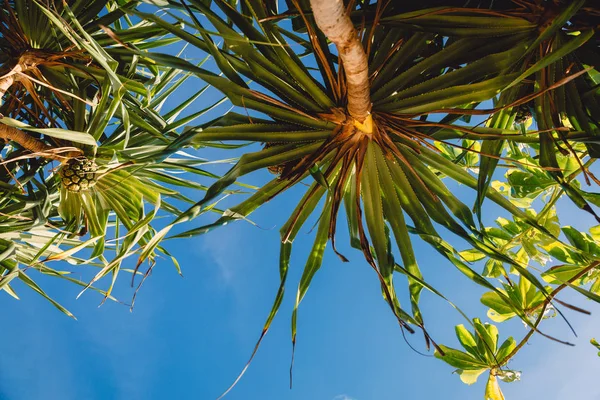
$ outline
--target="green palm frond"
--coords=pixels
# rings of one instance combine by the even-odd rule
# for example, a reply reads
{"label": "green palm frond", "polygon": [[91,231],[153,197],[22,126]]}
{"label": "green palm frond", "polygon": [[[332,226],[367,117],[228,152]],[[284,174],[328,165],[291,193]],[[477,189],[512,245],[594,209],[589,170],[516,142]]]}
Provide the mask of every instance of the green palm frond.
{"label": "green palm frond", "polygon": [[[245,201],[225,211],[216,222],[178,234],[178,238],[201,234],[235,220],[242,219],[272,198],[310,176],[315,179],[281,231],[281,285],[260,339],[265,335],[283,299],[293,239],[312,213],[320,215],[315,240],[297,291],[292,327],[294,342],[296,310],[321,264],[327,241],[343,261],[347,259],[335,247],[338,216],[343,207],[352,245],[361,250],[380,282],[383,295],[402,328],[413,331],[412,325],[421,328],[429,340],[419,302],[425,279],[410,241],[417,237],[431,245],[464,275],[493,293],[532,329],[537,331],[537,324],[531,321],[524,305],[513,301],[493,284],[490,275],[469,265],[473,259],[452,247],[439,231],[441,226],[470,246],[470,252],[503,267],[500,276],[508,278],[504,265],[530,284],[543,298],[553,298],[552,289],[528,269],[530,258],[512,258],[484,225],[480,212],[486,197],[549,243],[582,251],[558,240],[556,232],[490,185],[501,160],[518,170],[526,162],[505,150],[527,145],[541,156],[526,166],[555,179],[559,187],[582,205],[578,188],[561,179],[563,168],[552,161],[561,150],[559,142],[565,140],[576,153],[594,133],[573,125],[572,132],[539,121],[553,98],[572,85],[576,88],[596,72],[570,59],[596,35],[582,25],[578,31],[565,27],[567,21],[580,21],[584,2],[557,3],[556,12],[540,23],[538,10],[528,2],[495,10],[449,8],[409,9],[400,3],[357,5],[350,13],[360,31],[369,62],[372,105],[371,116],[361,124],[346,113],[347,86],[336,56],[314,22],[308,1],[288,1],[289,12],[280,12],[257,1],[245,0],[236,7],[225,1],[214,1],[212,7],[202,1],[191,0],[173,4],[170,16],[188,28],[184,30],[153,15],[134,10],[130,13],[162,26],[175,36],[214,57],[222,76],[160,53],[147,53],[148,58],[186,70],[222,91],[239,110],[215,121],[213,125],[187,130],[195,133],[192,144],[240,141],[262,143],[264,148],[245,153],[236,165],[208,189],[205,197],[175,221],[189,221],[243,175],[263,169],[280,174]],[[397,263],[408,274],[411,313],[399,304],[393,277]],[[474,220],[472,211],[445,184],[443,177],[471,188],[477,196]],[[519,106],[534,104],[533,117],[540,131],[530,133],[514,123]],[[484,126],[467,126],[459,119],[468,120],[472,114],[488,116]],[[537,75],[553,67],[553,80],[541,85]],[[291,18],[294,32],[287,30],[284,21]],[[480,160],[478,165],[471,159],[475,151]],[[482,109],[492,99],[494,109]],[[587,173],[583,163],[575,172]],[[587,122],[595,118],[585,111]]]}
{"label": "green palm frond", "polygon": [[[2,146],[0,180],[0,287],[16,298],[12,282],[17,278],[41,295],[49,297],[29,276],[30,269],[65,279],[110,298],[123,261],[132,254],[138,261],[133,274],[147,276],[161,253],[170,257],[161,240],[199,235],[236,220],[246,220],[252,212],[291,187],[306,184],[307,188],[281,229],[280,286],[252,358],[283,302],[294,239],[311,218],[318,219],[311,249],[298,285],[292,316],[292,340],[295,345],[299,306],[321,266],[328,243],[343,262],[348,260],[336,244],[338,226],[345,218],[351,246],[360,250],[381,286],[382,295],[403,330],[423,332],[427,344],[433,343],[438,357],[459,369],[461,377],[468,384],[489,369],[487,398],[503,398],[496,378],[509,381],[517,375],[504,367],[535,332],[550,337],[539,329],[543,319],[562,314],[556,295],[567,287],[595,301],[600,300],[598,228],[584,234],[560,223],[555,204],[564,196],[597,219],[598,194],[581,187],[599,183],[590,169],[598,155],[599,115],[598,9],[588,1],[481,1],[469,8],[461,0],[409,2],[346,2],[351,43],[365,52],[367,63],[361,71],[371,106],[359,118],[349,107],[356,95],[343,48],[329,41],[317,24],[316,0],[267,1],[185,0],[147,1],[161,8],[109,0],[47,2],[5,0],[0,16],[0,86],[3,101],[0,122],[15,139],[23,131],[43,152],[32,153],[21,139]],[[486,290],[481,300],[496,322],[518,317],[530,330],[519,344],[510,338],[499,347],[496,327],[470,318],[428,282],[432,272],[420,266],[414,240],[426,242],[469,280]],[[474,329],[457,326],[457,336],[467,353],[435,343],[427,330],[427,317],[420,308],[423,288],[455,307]],[[184,149],[214,147],[243,154],[221,178],[204,169],[206,161],[180,153]],[[277,175],[244,200],[224,211],[215,206],[245,175],[262,170]],[[82,282],[46,264],[60,260],[95,268],[92,281]],[[171,110],[162,107],[191,78],[206,82]],[[220,215],[213,223],[169,234],[174,227],[209,211]],[[211,87],[224,95],[196,113],[186,112]],[[228,100],[234,109],[200,125],[195,121]],[[400,304],[395,272],[406,276],[410,307]],[[205,59],[191,62],[172,48],[194,47]],[[504,211],[493,227],[483,211],[487,205]],[[183,172],[215,180],[207,187],[184,177]],[[199,202],[187,190],[207,191]],[[106,290],[95,288],[102,278],[110,281]],[[551,258],[565,264],[557,267],[546,265]],[[137,270],[147,260],[150,266],[145,274]],[[475,200],[473,207],[465,202],[468,191]],[[452,190],[458,185],[465,187],[465,194]],[[156,221],[165,215],[171,222]]]}
{"label": "green palm frond", "polygon": [[[16,278],[54,302],[34,281],[34,271],[55,276],[102,293],[105,299],[116,300],[111,293],[123,261],[128,257],[141,253],[156,231],[154,227],[165,215],[179,215],[181,208],[194,203],[186,194],[206,187],[190,180],[189,176],[217,177],[203,168],[205,160],[179,152],[192,138],[192,134],[179,134],[180,128],[202,116],[215,106],[188,115],[185,111],[205,90],[191,96],[173,108],[163,110],[164,105],[191,76],[180,69],[157,65],[122,46],[119,40],[134,44],[140,52],[174,43],[164,37],[169,32],[160,26],[143,20],[134,24],[125,12],[134,2],[120,9],[118,2],[106,1],[40,2],[7,0],[0,14],[0,45],[7,57],[2,62],[3,80],[24,58],[33,57],[3,94],[5,100],[0,109],[5,116],[0,123],[36,139],[52,155],[32,153],[13,142],[3,145],[0,178],[3,194],[0,206],[1,234],[7,247],[0,274],[0,284],[7,293],[17,296],[10,282]],[[58,260],[70,262],[80,269],[87,265],[95,273],[92,281],[82,282],[69,276],[72,272],[52,269],[47,263]],[[157,244],[148,255],[151,269],[158,253],[172,258],[179,273],[179,265],[166,249]],[[106,290],[96,288],[99,280],[108,275],[112,276]],[[49,164],[51,159],[63,162]]]}

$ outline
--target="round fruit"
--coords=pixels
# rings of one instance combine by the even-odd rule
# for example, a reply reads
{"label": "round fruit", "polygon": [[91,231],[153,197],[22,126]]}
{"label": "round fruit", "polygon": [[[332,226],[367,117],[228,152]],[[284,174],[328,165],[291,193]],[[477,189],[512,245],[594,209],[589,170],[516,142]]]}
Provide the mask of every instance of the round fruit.
{"label": "round fruit", "polygon": [[97,178],[96,172],[98,168],[95,162],[85,157],[79,157],[68,160],[59,171],[59,174],[61,178],[61,182],[66,189],[72,192],[78,192],[88,190],[96,184]]}

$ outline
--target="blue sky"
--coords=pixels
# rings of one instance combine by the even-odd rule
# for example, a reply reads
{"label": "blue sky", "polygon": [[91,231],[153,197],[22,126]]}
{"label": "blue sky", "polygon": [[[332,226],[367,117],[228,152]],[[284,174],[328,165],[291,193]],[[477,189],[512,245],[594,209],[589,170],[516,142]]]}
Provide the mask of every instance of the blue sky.
{"label": "blue sky", "polygon": [[[3,345],[0,354],[0,400],[62,399],[214,399],[230,385],[245,363],[259,335],[278,286],[279,229],[304,190],[301,185],[280,196],[252,215],[259,228],[245,222],[236,222],[205,236],[168,243],[167,248],[178,257],[185,277],[179,277],[168,259],[160,262],[139,293],[133,313],[127,306],[109,302],[98,308],[101,297],[89,291],[76,301],[79,289],[56,279],[38,277],[45,290],[77,315],[78,321],[67,318],[30,290],[14,285],[22,300],[1,295]],[[348,248],[343,218],[340,223],[338,247],[351,261],[343,264],[328,248],[323,265],[300,307],[293,390],[289,389],[289,370],[291,355],[290,320],[296,286],[313,239],[308,222],[295,242],[286,298],[271,329],[248,372],[226,399],[294,400],[483,399],[485,376],[471,388],[462,383],[449,365],[411,350],[381,295],[378,280],[359,252]],[[592,318],[564,310],[580,336],[574,339],[564,322],[557,318],[544,324],[548,332],[577,344],[574,349],[536,336],[508,366],[523,371],[522,381],[501,385],[507,399],[586,400],[600,399],[600,389],[596,383],[600,360],[589,341],[592,336],[600,337],[599,306],[578,296],[566,295],[560,298],[594,312]],[[486,308],[478,302],[483,290],[457,273],[452,265],[427,246],[415,239],[415,247],[425,278],[471,316],[486,320]],[[465,322],[452,307],[430,294],[424,293],[422,306],[428,328],[436,342],[458,348],[453,325]],[[590,222],[588,216],[564,202],[559,205],[563,222],[587,230]],[[519,321],[512,321],[500,325],[501,340],[512,334],[518,341],[527,331]],[[124,274],[115,293],[127,303],[133,292]],[[419,351],[426,352],[422,338],[418,333],[405,338]],[[265,171],[248,177],[243,181],[257,184],[272,178]],[[450,187],[471,205],[474,196],[465,189],[454,185]],[[499,215],[496,207],[486,203],[486,217],[489,223]],[[402,304],[408,304],[403,278],[397,278]],[[199,156],[226,156],[214,150],[199,150]],[[209,93],[203,98],[215,100],[216,93]],[[197,224],[211,220],[213,216],[200,218]],[[202,86],[185,85],[190,92]],[[452,240],[461,250],[467,246]],[[196,109],[206,106],[201,100]]]}
{"label": "blue sky", "polygon": [[[239,221],[204,237],[172,243],[168,248],[178,255],[185,277],[180,279],[168,261],[160,263],[140,293],[133,314],[126,306],[108,302],[98,309],[99,297],[90,292],[75,301],[78,289],[52,279],[41,280],[47,291],[77,314],[78,322],[65,317],[31,291],[20,290],[21,302],[3,295],[3,345],[0,361],[0,399],[213,399],[231,383],[248,357],[267,314],[277,286],[278,233],[274,226],[280,226],[297,192],[291,191],[253,215],[263,229]],[[294,289],[311,241],[306,228],[296,241],[287,298],[253,365],[227,399],[321,399],[326,400],[405,399],[482,399],[484,379],[471,387],[464,385],[448,366],[437,360],[417,354],[407,346],[392,315],[381,296],[378,281],[359,253],[339,244],[351,261],[343,264],[330,250],[301,307],[293,389],[289,390],[288,371],[290,359],[290,318]],[[554,334],[578,344],[573,349],[536,336],[509,366],[523,371],[523,381],[502,385],[508,399],[600,399],[600,389],[594,383],[600,361],[588,340],[600,333],[598,320],[566,311],[581,338],[574,340],[563,322],[557,319],[546,324]],[[485,317],[485,308],[478,303],[480,289],[458,276],[451,265],[422,244],[416,244],[425,276],[470,315]],[[422,300],[426,321],[434,338],[440,343],[457,347],[452,326],[464,322],[452,308],[427,293]],[[510,332],[519,338],[527,332],[519,321],[501,325],[501,338]],[[573,296],[562,297],[592,311],[600,311],[597,305]],[[419,334],[406,337],[420,351],[425,350]],[[121,298],[128,302],[131,291],[122,279]]]}

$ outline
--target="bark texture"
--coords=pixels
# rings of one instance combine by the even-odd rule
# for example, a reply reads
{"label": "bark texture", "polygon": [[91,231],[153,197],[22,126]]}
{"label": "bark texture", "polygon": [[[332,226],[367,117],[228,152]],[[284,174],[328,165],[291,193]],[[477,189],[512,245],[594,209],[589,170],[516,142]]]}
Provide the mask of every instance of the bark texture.
{"label": "bark texture", "polygon": [[22,147],[44,158],[63,162],[71,158],[79,156],[83,153],[81,150],[73,148],[65,148],[57,149],[52,147],[24,132],[19,129],[0,123],[0,138],[18,143]]}
{"label": "bark texture", "polygon": [[4,124],[0,122],[0,139],[3,139],[17,143],[22,147],[41,157],[48,159],[57,160],[63,162],[71,158],[79,156],[83,154],[81,150],[74,147],[55,148],[50,146],[21,130]]}
{"label": "bark texture", "polygon": [[0,138],[16,142],[22,147],[35,153],[49,153],[52,148],[41,141],[16,128],[0,123]]}
{"label": "bark texture", "polygon": [[370,93],[370,86],[368,74],[368,60],[366,54],[348,14],[346,12],[343,0],[310,0],[310,2],[314,17],[318,26],[328,39],[336,45],[344,68],[347,83],[348,113],[362,124],[369,115],[371,106]]}

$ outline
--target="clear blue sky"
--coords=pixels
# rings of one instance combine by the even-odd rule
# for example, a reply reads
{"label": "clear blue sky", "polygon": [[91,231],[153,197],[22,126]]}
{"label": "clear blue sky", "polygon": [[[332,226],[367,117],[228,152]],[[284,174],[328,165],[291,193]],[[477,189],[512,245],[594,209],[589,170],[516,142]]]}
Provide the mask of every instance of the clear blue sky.
{"label": "clear blue sky", "polygon": [[[77,315],[77,322],[61,314],[38,295],[15,284],[22,301],[1,294],[3,343],[0,352],[0,400],[141,399],[215,399],[234,380],[249,356],[271,306],[278,283],[279,229],[302,193],[301,185],[267,204],[251,216],[260,228],[238,221],[203,237],[169,243],[167,248],[178,256],[185,277],[180,279],[169,260],[161,260],[139,294],[133,314],[123,305],[108,302],[98,309],[101,296],[89,291],[78,300],[74,300],[80,289],[55,279],[36,276],[47,292]],[[382,298],[378,280],[359,252],[348,248],[342,219],[340,223],[338,247],[351,261],[343,264],[330,249],[300,308],[293,390],[289,390],[289,369],[291,353],[290,318],[295,289],[313,238],[309,222],[296,239],[286,296],[280,312],[248,372],[226,399],[253,400],[301,400],[483,399],[485,376],[471,388],[462,383],[451,367],[438,360],[415,353],[406,344],[395,319]],[[579,297],[565,296],[561,298],[596,313],[591,318],[564,310],[580,336],[575,339],[559,318],[545,324],[547,331],[578,344],[573,349],[536,336],[508,366],[524,372],[520,382],[501,384],[507,399],[600,400],[600,389],[597,383],[600,359],[588,341],[593,336],[600,338],[599,306]],[[428,280],[470,315],[485,320],[486,309],[479,302],[481,288],[463,278],[452,265],[417,239],[415,245],[423,273]],[[423,294],[423,308],[430,333],[438,343],[458,348],[453,325],[465,322],[453,308],[427,292]],[[588,228],[588,216],[561,202],[562,223]],[[512,334],[518,341],[527,332],[519,320],[500,325],[501,340]],[[128,275],[123,275],[116,293],[122,301],[129,302],[132,294]],[[420,351],[425,351],[421,335],[406,335],[409,342]],[[250,176],[244,182],[259,183],[271,178],[264,171]],[[454,185],[452,189],[472,204],[473,197],[465,189]],[[402,302],[408,304],[403,278],[397,277]],[[497,218],[497,209],[488,204],[487,221]],[[209,158],[223,153],[201,150],[198,154]],[[200,83],[185,86],[188,91],[198,90]],[[452,242],[462,249],[467,246],[457,241]],[[201,217],[198,224],[210,219]]]}
{"label": "clear blue sky", "polygon": [[[274,226],[280,226],[297,192],[276,199],[253,216],[264,230],[239,221],[204,237],[172,243],[168,248],[179,256],[185,277],[180,279],[168,261],[161,262],[141,291],[133,313],[125,306],[109,302],[97,309],[101,297],[89,292],[76,301],[77,289],[54,279],[41,279],[47,291],[77,314],[78,322],[64,316],[35,294],[18,286],[21,302],[3,295],[3,344],[0,359],[0,400],[43,399],[213,399],[229,385],[244,364],[259,333],[277,287],[278,233]],[[311,240],[306,228],[298,239],[293,258],[289,289],[282,309],[248,373],[227,398],[232,399],[317,399],[321,400],[454,399],[482,399],[483,378],[473,388],[463,384],[447,364],[415,353],[407,346],[392,315],[381,296],[376,278],[359,253],[340,245],[352,262],[344,264],[329,250],[322,267],[301,307],[293,389],[288,388],[288,370],[290,359],[290,314],[294,292]],[[587,340],[600,334],[597,317],[582,317],[566,311],[581,337],[573,340],[563,322],[557,320],[547,324],[555,334],[578,343],[574,349],[536,337],[509,366],[524,371],[522,382],[502,385],[509,400],[538,398],[591,400],[600,398],[600,390],[595,382],[600,360]],[[485,309],[476,302],[481,290],[458,276],[451,265],[420,243],[417,248],[425,275],[470,315],[485,317]],[[423,298],[426,320],[433,337],[440,343],[457,347],[453,332],[454,324],[463,322],[453,309],[427,293]],[[519,337],[527,332],[519,321],[500,329],[503,336],[509,331]],[[127,302],[131,293],[126,275],[122,277],[121,298]],[[579,298],[573,302],[598,313],[600,307]],[[417,349],[424,350],[420,336],[407,337]]]}

